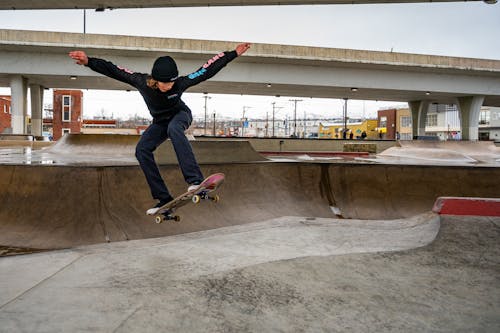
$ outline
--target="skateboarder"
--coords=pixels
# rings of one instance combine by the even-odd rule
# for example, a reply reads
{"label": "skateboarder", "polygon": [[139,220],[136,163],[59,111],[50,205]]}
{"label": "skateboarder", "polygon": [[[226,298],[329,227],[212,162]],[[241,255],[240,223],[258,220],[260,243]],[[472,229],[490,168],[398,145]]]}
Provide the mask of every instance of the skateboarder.
{"label": "skateboarder", "polygon": [[169,56],[158,57],[153,65],[151,74],[137,73],[102,59],[89,57],[82,51],[73,51],[68,54],[77,64],[87,66],[91,69],[104,75],[131,85],[140,92],[153,118],[153,122],[143,134],[136,148],[136,157],[144,173],[154,199],[158,201],[156,205],[146,212],[151,215],[156,213],[160,207],[173,199],[166,186],[161,176],[153,154],[155,149],[168,138],[171,139],[181,170],[190,190],[198,186],[204,179],[203,175],[193,153],[192,148],[184,132],[191,125],[192,119],[191,111],[181,98],[183,92],[189,88],[212,77],[230,62],[247,51],[250,47],[250,43],[242,43],[237,46],[235,50],[222,52],[214,56],[195,72],[185,76],[179,76],[176,62]]}

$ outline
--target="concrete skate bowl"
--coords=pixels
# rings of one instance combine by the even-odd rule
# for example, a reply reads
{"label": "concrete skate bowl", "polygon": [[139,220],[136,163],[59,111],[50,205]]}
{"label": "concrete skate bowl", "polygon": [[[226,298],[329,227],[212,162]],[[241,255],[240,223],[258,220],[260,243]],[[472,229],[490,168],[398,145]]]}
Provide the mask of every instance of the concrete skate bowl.
{"label": "concrete skate bowl", "polygon": [[380,157],[387,157],[402,158],[407,161],[411,159],[436,162],[469,163],[496,164],[500,162],[500,148],[495,146],[494,142],[480,141],[473,142],[469,141],[431,141],[415,140],[413,141],[399,141],[397,147],[392,147],[377,155]]}
{"label": "concrete skate bowl", "polygon": [[[221,201],[216,204],[209,202],[183,207],[179,212],[183,221],[157,224],[143,212],[153,203],[142,172],[138,166],[115,166],[103,167],[0,165],[0,245],[42,249],[68,248],[82,245],[181,234],[226,226],[262,221],[283,216],[335,217],[330,206],[340,208],[343,218],[378,219],[392,219],[411,216],[431,210],[435,199],[440,196],[496,197],[500,186],[500,168],[404,166],[314,163],[269,163],[239,163],[202,165],[203,173],[225,172],[227,180],[220,190]],[[162,166],[161,171],[172,193],[182,193],[186,186],[177,166]]]}
{"label": "concrete skate bowl", "polygon": [[[101,165],[110,165],[137,164],[135,157],[135,147],[140,139],[140,135],[110,135],[88,134],[66,134],[53,146],[45,150],[42,154],[49,155],[52,159],[72,164],[80,160],[83,162],[87,161],[102,162]],[[209,140],[196,140],[190,142],[198,162],[203,164],[210,163],[252,162],[267,160],[257,152],[256,152],[248,141],[228,140],[214,142]],[[156,161],[160,164],[177,164],[177,159],[171,142],[168,140],[160,145],[155,152]]]}

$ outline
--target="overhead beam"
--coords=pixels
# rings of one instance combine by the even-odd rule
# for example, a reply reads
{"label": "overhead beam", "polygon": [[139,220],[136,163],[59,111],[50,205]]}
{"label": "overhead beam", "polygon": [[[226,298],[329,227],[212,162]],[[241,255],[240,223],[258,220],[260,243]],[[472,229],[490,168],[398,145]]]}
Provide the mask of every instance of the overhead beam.
{"label": "overhead beam", "polygon": [[[194,87],[189,92],[198,92],[280,96],[339,98],[367,100],[424,101],[452,104],[459,96],[484,96],[484,105],[500,107],[500,60],[463,58],[399,53],[282,45],[260,44],[255,43],[246,54],[232,63],[229,70],[225,70],[210,80]],[[131,89],[131,87],[74,64],[67,54],[69,50],[82,49],[92,56],[102,57],[122,66],[141,72],[149,73],[153,61],[158,56],[168,54],[176,58],[181,74],[187,74],[196,69],[214,54],[235,48],[236,43],[228,42],[129,36],[82,34],[32,31],[0,30],[0,86],[9,86],[9,75],[21,75],[34,84],[49,88]],[[75,81],[70,76],[77,76]]]}
{"label": "overhead beam", "polygon": [[[46,0],[42,1],[38,0],[5,0],[0,2],[0,10],[25,9],[95,9],[100,10],[120,8],[149,8],[172,7],[202,7],[225,6],[252,6],[285,5],[329,5],[352,4],[367,4],[410,3],[441,2],[464,2],[464,0],[145,0],[141,1],[131,0]],[[487,0],[486,3],[496,3],[498,0]],[[478,2],[482,0],[466,0]]]}

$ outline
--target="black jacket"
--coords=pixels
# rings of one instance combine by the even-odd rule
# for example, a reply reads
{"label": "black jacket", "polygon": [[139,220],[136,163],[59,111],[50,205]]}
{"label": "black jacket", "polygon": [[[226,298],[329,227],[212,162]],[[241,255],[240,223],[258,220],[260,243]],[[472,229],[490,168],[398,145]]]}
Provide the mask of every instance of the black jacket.
{"label": "black jacket", "polygon": [[97,58],[88,57],[88,67],[97,72],[112,78],[131,85],[137,89],[142,95],[155,123],[170,119],[173,115],[182,110],[190,110],[187,106],[181,99],[182,93],[189,88],[212,77],[217,73],[231,61],[237,57],[236,51],[227,51],[218,54],[211,59],[196,71],[186,76],[181,76],[176,79],[172,89],[164,93],[157,89],[154,89],[147,86],[147,79],[150,74],[140,73],[136,73],[105,60]]}

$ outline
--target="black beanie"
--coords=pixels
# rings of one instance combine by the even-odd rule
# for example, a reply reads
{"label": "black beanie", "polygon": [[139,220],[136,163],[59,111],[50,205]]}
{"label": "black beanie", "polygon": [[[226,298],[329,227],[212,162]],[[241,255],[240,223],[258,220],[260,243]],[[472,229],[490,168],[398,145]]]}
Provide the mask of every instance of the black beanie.
{"label": "black beanie", "polygon": [[163,82],[167,82],[174,81],[178,76],[178,71],[177,66],[173,58],[169,56],[158,57],[154,63],[152,70],[152,77],[157,81]]}

